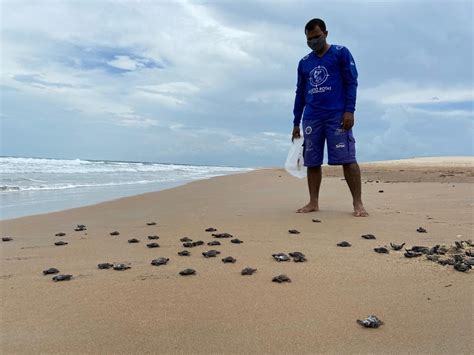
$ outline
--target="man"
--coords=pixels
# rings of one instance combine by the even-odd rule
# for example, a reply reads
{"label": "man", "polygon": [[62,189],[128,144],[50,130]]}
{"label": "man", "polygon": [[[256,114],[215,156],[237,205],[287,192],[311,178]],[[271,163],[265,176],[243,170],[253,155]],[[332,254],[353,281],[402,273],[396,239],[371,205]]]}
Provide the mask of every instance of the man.
{"label": "man", "polygon": [[304,164],[307,168],[307,176],[310,198],[309,203],[296,211],[300,214],[319,210],[319,192],[322,176],[321,166],[323,162],[324,143],[327,139],[328,165],[342,165],[345,178],[353,198],[354,216],[361,217],[368,216],[361,199],[361,183],[360,170],[356,160],[355,141],[352,132],[353,127],[357,85],[357,71],[354,60],[348,49],[343,46],[327,44],[326,40],[328,33],[324,21],[320,19],[312,19],[305,25],[305,32],[308,45],[313,51],[301,59],[298,66],[297,87],[294,108],[294,126],[291,139],[300,138],[300,122],[303,114],[304,148],[303,152]]}

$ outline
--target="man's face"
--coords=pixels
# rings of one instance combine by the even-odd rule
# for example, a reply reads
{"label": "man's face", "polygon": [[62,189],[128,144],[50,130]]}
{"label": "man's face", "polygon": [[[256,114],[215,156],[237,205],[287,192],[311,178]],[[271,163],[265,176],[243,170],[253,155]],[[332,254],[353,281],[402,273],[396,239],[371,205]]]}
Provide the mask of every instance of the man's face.
{"label": "man's face", "polygon": [[322,35],[325,39],[327,37],[327,33],[329,32],[325,31],[324,32],[318,27],[320,26],[315,26],[313,30],[309,31],[306,32],[306,37],[308,42],[309,41],[316,38],[320,38]]}

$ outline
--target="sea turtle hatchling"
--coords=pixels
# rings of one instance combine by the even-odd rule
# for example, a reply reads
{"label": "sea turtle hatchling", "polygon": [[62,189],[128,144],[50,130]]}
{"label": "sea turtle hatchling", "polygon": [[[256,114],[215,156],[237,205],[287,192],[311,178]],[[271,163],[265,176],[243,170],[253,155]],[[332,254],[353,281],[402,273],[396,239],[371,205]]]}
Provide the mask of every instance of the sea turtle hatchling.
{"label": "sea turtle hatchling", "polygon": [[59,237],[64,236],[67,234],[63,232],[58,232],[60,233],[56,233],[55,236]]}
{"label": "sea turtle hatchling", "polygon": [[365,235],[361,235],[361,238],[369,240],[373,240],[377,238],[372,234],[363,234]]}
{"label": "sea turtle hatchling", "polygon": [[291,252],[290,251],[289,256],[294,257],[304,257],[306,256],[302,253],[298,251],[294,251],[296,252]]}
{"label": "sea turtle hatchling", "polygon": [[130,239],[129,238],[128,243],[139,243],[140,241],[138,239],[134,238]]}
{"label": "sea turtle hatchling", "polygon": [[151,235],[146,237],[150,240],[155,240],[159,239],[159,236],[155,235]]}
{"label": "sea turtle hatchling", "polygon": [[457,262],[459,263],[455,263],[453,267],[454,267],[454,269],[461,272],[465,272],[471,269],[472,267],[472,266],[463,262]]}
{"label": "sea turtle hatchling", "polygon": [[231,239],[231,243],[238,244],[240,244],[244,242],[237,238],[233,239]]}
{"label": "sea turtle hatchling", "polygon": [[421,227],[418,227],[416,231],[420,233],[427,233],[427,230],[425,228]]}
{"label": "sea turtle hatchling", "polygon": [[13,238],[11,237],[2,237],[2,241],[5,242],[13,240]]}
{"label": "sea turtle hatchling", "polygon": [[96,266],[100,269],[109,269],[113,267],[113,264],[109,263],[100,263]]}
{"label": "sea turtle hatchling", "polygon": [[146,223],[148,226],[152,226],[156,225],[156,222],[148,222]]}
{"label": "sea turtle hatchling", "polygon": [[212,246],[221,245],[221,243],[219,241],[215,240],[212,241],[207,243],[207,245]]}
{"label": "sea turtle hatchling", "polygon": [[182,244],[184,248],[185,247],[190,248],[195,246],[193,242],[186,242]]}
{"label": "sea turtle hatchling", "polygon": [[149,248],[156,248],[161,246],[157,243],[150,243],[145,245]]}
{"label": "sea turtle hatchling", "polygon": [[342,247],[351,247],[351,244],[350,243],[346,241],[342,241],[342,242],[337,243],[337,246]]}
{"label": "sea turtle hatchling", "polygon": [[53,243],[57,246],[67,245],[68,243],[69,242],[60,241]]}
{"label": "sea turtle hatchling", "polygon": [[224,258],[221,260],[225,263],[235,263],[236,261],[236,259],[231,256],[228,256]]}
{"label": "sea turtle hatchling", "polygon": [[422,255],[422,253],[413,251],[414,250],[405,249],[407,251],[404,254],[405,257],[409,258],[418,257]]}
{"label": "sea turtle hatchling", "polygon": [[272,254],[272,256],[275,260],[279,262],[284,261],[290,261],[290,257],[284,253],[275,253],[277,254]]}
{"label": "sea turtle hatchling", "polygon": [[411,250],[414,250],[412,251],[421,253],[425,254],[428,254],[430,250],[430,248],[423,246],[412,246]]}
{"label": "sea turtle hatchling", "polygon": [[251,275],[258,270],[250,267],[247,267],[245,268],[241,271],[241,275]]}
{"label": "sea turtle hatchling", "polygon": [[388,254],[389,252],[389,250],[387,248],[383,247],[378,247],[374,248],[374,251],[378,253],[383,253]]}
{"label": "sea turtle hatchling", "polygon": [[205,231],[208,232],[214,232],[218,230],[212,227],[208,227],[210,228],[206,228]]}
{"label": "sea turtle hatchling", "polygon": [[214,250],[210,250],[206,252],[202,252],[202,255],[207,258],[214,257],[216,257],[219,253],[220,255],[220,251]]}
{"label": "sea turtle hatchling", "polygon": [[272,278],[272,282],[276,282],[280,283],[287,282],[291,282],[291,279],[287,276],[283,274],[281,274]]}
{"label": "sea turtle hatchling", "polygon": [[193,246],[199,246],[204,244],[204,241],[200,240],[192,242]]}
{"label": "sea turtle hatchling", "polygon": [[185,276],[189,275],[193,275],[196,274],[196,270],[189,268],[184,270],[183,270],[179,272],[179,274]]}
{"label": "sea turtle hatchling", "polygon": [[438,255],[433,255],[430,254],[426,255],[426,258],[431,261],[436,262],[438,262],[440,258],[440,256]]}
{"label": "sea turtle hatchling", "polygon": [[402,249],[403,247],[406,243],[403,243],[399,245],[398,244],[390,243],[390,245],[392,249],[397,251]]}
{"label": "sea turtle hatchling", "polygon": [[216,238],[233,238],[233,235],[232,235],[228,233],[218,233],[214,234],[214,233],[210,235],[214,236]]}
{"label": "sea turtle hatchling", "polygon": [[58,269],[54,268],[51,268],[47,269],[43,271],[43,275],[56,274],[60,272]]}
{"label": "sea turtle hatchling", "polygon": [[356,322],[360,325],[367,328],[377,328],[384,324],[384,322],[374,315],[369,315],[366,319],[362,320],[356,319],[358,320]]}
{"label": "sea turtle hatchling", "polygon": [[183,242],[192,242],[192,239],[186,236],[187,237],[184,237],[180,238],[180,241]]}
{"label": "sea turtle hatchling", "polygon": [[121,234],[117,231],[115,231],[108,233],[112,236],[116,236]]}
{"label": "sea turtle hatchling", "polygon": [[118,264],[114,264],[113,267],[114,270],[122,271],[125,270],[132,268],[131,267],[125,264],[121,263],[116,263]]}
{"label": "sea turtle hatchling", "polygon": [[319,223],[321,223],[321,220],[317,219],[312,219],[312,222]]}
{"label": "sea turtle hatchling", "polygon": [[52,280],[56,282],[59,281],[67,281],[71,279],[72,277],[72,275],[68,274],[60,274],[62,275],[57,275],[52,278]]}
{"label": "sea turtle hatchling", "polygon": [[452,258],[443,258],[438,260],[438,264],[443,265],[443,266],[446,265],[453,265],[455,264],[455,260]]}
{"label": "sea turtle hatchling", "polygon": [[158,266],[167,264],[167,263],[169,260],[169,258],[161,257],[158,258],[151,261],[151,265]]}
{"label": "sea turtle hatchling", "polygon": [[307,260],[304,256],[300,255],[293,257],[293,261],[296,262],[306,262]]}
{"label": "sea turtle hatchling", "polygon": [[178,255],[183,256],[189,256],[192,254],[187,250],[182,250],[184,251],[180,251],[179,250]]}
{"label": "sea turtle hatchling", "polygon": [[291,229],[287,231],[291,234],[299,234],[301,233],[297,230],[295,229]]}

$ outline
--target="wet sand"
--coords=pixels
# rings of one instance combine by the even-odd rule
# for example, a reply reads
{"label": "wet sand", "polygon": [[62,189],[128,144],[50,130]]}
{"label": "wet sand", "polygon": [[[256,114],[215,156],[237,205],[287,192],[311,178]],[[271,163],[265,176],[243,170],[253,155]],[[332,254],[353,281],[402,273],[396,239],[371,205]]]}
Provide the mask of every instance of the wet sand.
{"label": "wet sand", "polygon": [[[305,214],[294,213],[308,201],[307,180],[291,177],[282,169],[266,169],[194,182],[173,189],[124,198],[95,205],[47,214],[0,221],[0,235],[15,238],[9,242],[1,242],[1,283],[2,295],[1,347],[3,353],[396,353],[469,353],[473,351],[473,269],[465,273],[429,261],[424,257],[410,259],[403,257],[403,251],[377,255],[373,247],[405,242],[407,246],[420,245],[450,244],[457,240],[473,239],[473,158],[464,158],[458,161],[440,159],[434,162],[413,161],[361,164],[364,200],[370,218],[352,217],[350,194],[339,167],[325,167],[320,196],[321,211]],[[233,244],[227,239],[220,239],[222,246],[201,246],[190,248],[191,256],[178,256],[177,252],[184,249],[178,239],[185,236],[206,242],[216,239],[203,230],[209,227],[230,233],[245,243]],[[276,262],[271,253],[301,251],[308,259],[306,263]],[[378,329],[364,329],[355,322],[371,314],[378,316],[386,323]],[[50,266],[74,277],[71,281],[55,282],[41,273]],[[103,262],[130,263],[131,269],[125,271],[99,270],[96,265]],[[160,248],[148,249],[147,235],[159,235]],[[272,277],[281,273],[288,275],[293,282],[281,284],[271,282]],[[161,256],[170,258],[169,264],[157,267],[150,265],[151,260]],[[206,259],[200,253],[210,249],[221,250],[219,257]],[[253,276],[241,276],[240,271],[247,266],[259,269]],[[180,276],[177,272],[189,267],[196,269],[195,276]],[[224,264],[220,259],[230,255],[237,259],[236,264]],[[335,245],[343,239],[353,246],[345,249]],[[85,224],[88,231],[74,232],[76,224]],[[373,233],[377,240],[364,240],[361,234]],[[68,246],[54,246],[57,240],[68,241]],[[129,238],[137,238],[141,243],[127,244]],[[422,225],[428,233],[419,233],[415,230]],[[300,234],[289,234],[288,229],[298,229]],[[54,237],[57,232],[66,232],[66,237]],[[116,229],[120,236],[109,236]],[[155,226],[145,225],[151,221],[157,222]]]}

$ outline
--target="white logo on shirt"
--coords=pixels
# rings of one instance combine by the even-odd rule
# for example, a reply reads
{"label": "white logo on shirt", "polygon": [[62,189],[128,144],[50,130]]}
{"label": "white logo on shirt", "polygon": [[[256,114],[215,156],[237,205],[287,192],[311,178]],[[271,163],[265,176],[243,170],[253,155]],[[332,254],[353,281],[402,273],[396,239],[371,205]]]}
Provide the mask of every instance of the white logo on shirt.
{"label": "white logo on shirt", "polygon": [[326,81],[329,76],[327,69],[323,66],[318,65],[320,66],[315,67],[309,74],[309,80],[311,85],[315,87],[317,87],[321,85]]}

